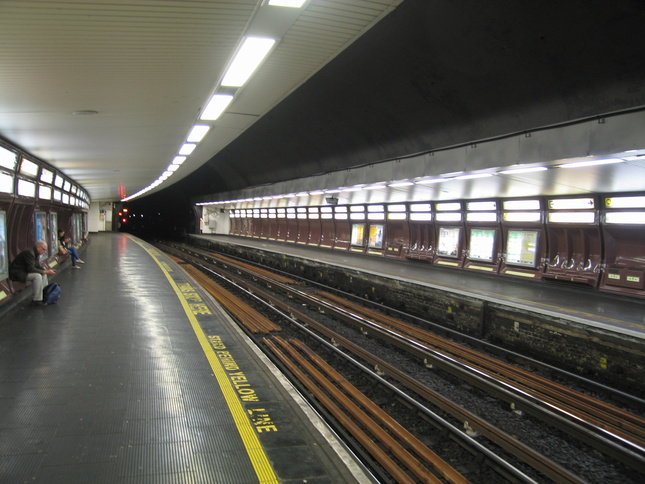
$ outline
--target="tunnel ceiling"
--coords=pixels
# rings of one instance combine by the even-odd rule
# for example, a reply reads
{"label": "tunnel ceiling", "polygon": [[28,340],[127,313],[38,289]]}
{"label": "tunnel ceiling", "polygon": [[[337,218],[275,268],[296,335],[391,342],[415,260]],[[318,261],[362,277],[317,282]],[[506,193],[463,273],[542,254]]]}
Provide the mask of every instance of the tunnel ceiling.
{"label": "tunnel ceiling", "polygon": [[645,105],[645,66],[640,27],[645,19],[645,4],[636,1],[613,3],[610,7],[600,2],[571,1],[559,2],[552,7],[522,2],[457,2],[406,0],[393,12],[190,177],[180,184],[196,193],[212,193],[324,173],[401,156]]}
{"label": "tunnel ceiling", "polygon": [[[154,184],[156,191],[190,174],[229,143],[396,7],[402,0],[308,0],[300,9],[271,5],[271,0],[4,0],[0,2],[0,135],[9,145],[27,151],[25,155],[40,158],[84,186],[94,201],[115,200],[138,193]],[[224,73],[247,37],[269,37],[275,41],[267,57],[242,86],[223,86]],[[171,164],[195,123],[210,125],[211,130],[182,164]],[[234,96],[224,113],[215,120],[200,119],[212,93]],[[154,181],[169,174],[171,178],[158,187]]]}
{"label": "tunnel ceiling", "polygon": [[[359,0],[308,0],[282,32],[279,43],[221,119],[213,123],[213,136],[202,143],[168,182],[149,193],[190,195],[211,194],[309,176],[561,123],[645,106],[645,66],[640,29],[645,22],[645,3],[640,0],[613,3],[567,0],[550,5],[509,1]],[[173,159],[244,34],[269,25],[260,23],[267,8],[265,0],[208,1],[148,0],[113,2],[106,0],[3,0],[0,7],[0,136],[67,174],[89,191],[93,200],[117,200],[124,194],[131,195],[153,181]],[[73,111],[98,110],[98,116],[74,116]]]}

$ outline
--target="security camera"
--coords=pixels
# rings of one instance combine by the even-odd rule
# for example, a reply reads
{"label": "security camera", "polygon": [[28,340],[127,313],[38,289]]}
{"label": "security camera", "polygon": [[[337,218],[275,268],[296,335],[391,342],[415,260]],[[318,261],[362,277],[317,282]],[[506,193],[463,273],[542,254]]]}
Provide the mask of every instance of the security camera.
{"label": "security camera", "polygon": [[339,200],[338,199],[338,198],[331,196],[333,197],[326,197],[325,200],[328,204],[333,205],[337,205]]}

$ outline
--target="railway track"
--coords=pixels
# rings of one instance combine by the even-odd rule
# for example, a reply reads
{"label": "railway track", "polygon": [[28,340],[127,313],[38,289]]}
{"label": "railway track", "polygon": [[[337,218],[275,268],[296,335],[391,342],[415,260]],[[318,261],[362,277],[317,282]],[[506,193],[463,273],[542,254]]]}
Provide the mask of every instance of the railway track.
{"label": "railway track", "polygon": [[321,301],[339,305],[368,319],[401,332],[423,344],[427,344],[446,355],[451,355],[465,363],[475,365],[481,371],[496,377],[509,384],[519,384],[521,389],[534,396],[542,399],[569,412],[576,417],[585,418],[606,430],[641,447],[645,446],[645,419],[639,416],[585,395],[530,372],[486,355],[412,325],[384,315],[331,293],[317,292],[314,297],[318,297]]}
{"label": "railway track", "polygon": [[[641,417],[554,383],[409,324],[326,291],[316,291],[291,278],[269,272],[231,258],[181,246],[172,250],[198,268],[186,268],[205,288],[215,284],[219,289],[207,289],[226,307],[221,291],[212,277],[221,278],[236,286],[236,291],[245,290],[282,314],[290,327],[298,327],[320,346],[339,347],[344,351],[335,354],[351,355],[355,360],[351,364],[373,373],[367,378],[383,387],[391,386],[379,373],[394,382],[396,398],[435,426],[439,426],[471,454],[484,455],[489,467],[510,482],[531,482],[533,477],[482,447],[477,441],[483,438],[505,455],[554,482],[581,482],[585,480],[478,416],[466,410],[399,369],[318,322],[311,314],[311,310],[339,319],[364,334],[393,346],[419,360],[427,367],[435,367],[475,386],[519,409],[532,414],[639,473],[645,472],[642,448],[645,425]],[[319,356],[297,337],[280,336],[263,336],[258,342],[320,402],[325,402],[339,385],[340,377],[336,373],[331,384],[318,379],[333,372],[316,369],[327,357]],[[432,465],[411,451],[421,448],[418,440],[412,446],[408,442],[393,458],[398,464],[408,452],[415,459],[401,472],[416,479],[409,482],[460,482],[456,472],[442,470],[442,464]],[[327,409],[376,461],[385,463],[384,457],[369,447],[368,442],[380,442],[383,437],[377,430],[367,432],[368,437],[357,437],[352,427],[359,418],[346,408],[339,415]],[[260,330],[252,323],[262,311],[241,311],[235,317],[246,325],[249,332],[256,335],[282,332],[282,327],[270,322]],[[446,423],[425,406],[426,402],[462,425]],[[397,482],[407,482],[388,465],[383,464],[386,473]],[[383,451],[392,447],[385,444],[377,446]],[[381,430],[389,435],[392,430]]]}

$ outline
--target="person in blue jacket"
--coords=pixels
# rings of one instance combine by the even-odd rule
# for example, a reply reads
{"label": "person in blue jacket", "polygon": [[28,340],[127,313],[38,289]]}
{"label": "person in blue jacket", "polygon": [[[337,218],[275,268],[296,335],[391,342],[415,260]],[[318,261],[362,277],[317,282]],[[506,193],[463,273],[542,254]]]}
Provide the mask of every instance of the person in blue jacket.
{"label": "person in blue jacket", "polygon": [[32,285],[33,291],[33,299],[32,304],[39,305],[45,305],[43,298],[43,288],[48,285],[48,275],[56,274],[53,269],[46,269],[40,266],[39,261],[40,256],[47,254],[48,246],[45,241],[40,240],[35,243],[34,247],[24,250],[10,263],[9,274],[11,280]]}

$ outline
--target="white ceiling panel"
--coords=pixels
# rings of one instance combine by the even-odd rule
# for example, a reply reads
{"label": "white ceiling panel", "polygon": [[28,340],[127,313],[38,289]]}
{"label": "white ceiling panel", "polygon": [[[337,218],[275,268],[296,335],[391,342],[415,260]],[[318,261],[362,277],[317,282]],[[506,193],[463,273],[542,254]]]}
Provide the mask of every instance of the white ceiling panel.
{"label": "white ceiling panel", "polygon": [[[208,1],[159,0],[2,0],[0,7],[0,136],[58,168],[88,190],[92,200],[119,200],[122,194],[131,195],[153,183],[172,160],[219,81],[235,51],[246,34],[276,34],[279,42],[248,84],[239,90],[228,110],[232,114],[215,121],[207,138],[161,189],[195,171],[399,4],[402,0],[358,1],[309,0],[302,9],[270,7],[260,0]],[[96,115],[74,115],[79,111],[97,111]]]}

